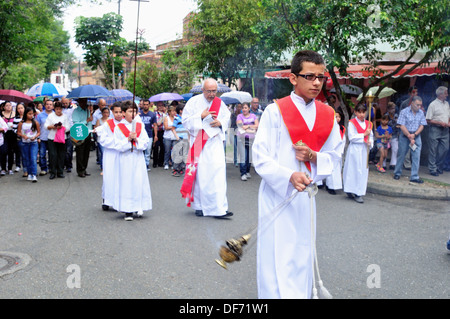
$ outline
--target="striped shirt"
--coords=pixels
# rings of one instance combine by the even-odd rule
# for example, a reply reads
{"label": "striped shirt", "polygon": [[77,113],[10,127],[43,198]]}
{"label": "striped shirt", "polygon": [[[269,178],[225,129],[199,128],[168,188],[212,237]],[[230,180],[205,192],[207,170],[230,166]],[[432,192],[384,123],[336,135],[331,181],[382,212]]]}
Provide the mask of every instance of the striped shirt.
{"label": "striped shirt", "polygon": [[397,122],[398,125],[404,125],[408,131],[413,133],[417,131],[418,128],[422,125],[427,125],[426,119],[424,114],[422,110],[420,109],[414,114],[411,109],[411,107],[407,107],[401,111],[398,119]]}

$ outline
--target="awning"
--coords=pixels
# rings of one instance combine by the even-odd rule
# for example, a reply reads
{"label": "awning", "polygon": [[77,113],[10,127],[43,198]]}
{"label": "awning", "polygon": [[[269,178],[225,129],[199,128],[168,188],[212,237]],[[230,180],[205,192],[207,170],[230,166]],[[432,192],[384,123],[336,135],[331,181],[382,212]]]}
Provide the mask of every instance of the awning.
{"label": "awning", "polygon": [[[357,79],[364,79],[372,77],[374,74],[374,69],[368,71],[369,65],[351,65],[346,69],[349,75],[345,76],[341,76],[336,68],[336,72],[338,79],[345,79],[351,77]],[[437,68],[438,62],[434,62],[427,65],[417,68],[410,73],[404,76],[406,77],[429,76],[440,74],[447,72],[442,72]],[[268,72],[265,73],[265,78],[272,79],[289,79],[290,69],[288,70],[284,70]],[[377,69],[386,73],[390,73],[394,71],[398,66],[396,65],[381,65],[377,67]],[[395,78],[400,76],[409,70],[415,64],[407,64],[404,68],[399,71],[394,77]],[[329,72],[324,75],[329,76]]]}

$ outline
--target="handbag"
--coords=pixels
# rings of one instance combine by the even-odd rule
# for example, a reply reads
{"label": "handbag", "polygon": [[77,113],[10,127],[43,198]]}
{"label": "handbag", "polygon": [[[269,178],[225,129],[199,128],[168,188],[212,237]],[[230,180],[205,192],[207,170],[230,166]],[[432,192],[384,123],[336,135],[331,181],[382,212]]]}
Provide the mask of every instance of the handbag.
{"label": "handbag", "polygon": [[65,127],[61,126],[63,127],[58,128],[55,135],[54,142],[56,143],[60,143],[64,144],[65,142]]}

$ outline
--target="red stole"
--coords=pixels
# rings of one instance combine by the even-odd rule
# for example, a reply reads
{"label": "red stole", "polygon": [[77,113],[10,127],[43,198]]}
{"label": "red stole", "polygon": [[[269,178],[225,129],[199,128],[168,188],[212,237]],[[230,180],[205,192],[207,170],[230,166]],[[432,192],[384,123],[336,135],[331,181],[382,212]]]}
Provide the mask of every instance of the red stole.
{"label": "red stole", "polygon": [[[356,118],[354,118],[348,121],[350,122],[354,125],[356,129],[359,134],[364,134],[367,129],[368,128],[372,129],[372,123],[367,120],[365,120],[366,128],[364,129],[362,128]],[[371,135],[368,135],[364,137],[364,142],[366,142],[366,144],[369,140],[369,136]]]}
{"label": "red stole", "polygon": [[116,125],[114,119],[108,119],[107,122],[109,127],[112,133],[113,132],[114,134],[114,130]]}
{"label": "red stole", "polygon": [[345,132],[346,130],[344,126],[342,126],[340,130],[341,139],[343,140],[344,138]]}
{"label": "red stole", "polygon": [[[312,151],[319,152],[332,132],[335,121],[335,113],[333,108],[315,99],[316,115],[314,126],[312,130],[309,129],[303,117],[295,105],[290,96],[288,96],[275,102],[278,106],[284,122],[291,138],[293,145],[300,141],[304,142]],[[306,161],[305,164],[308,170],[311,171],[311,165],[309,161]]]}
{"label": "red stole", "polygon": [[[194,142],[189,151],[189,152],[186,164],[186,171],[182,185],[180,191],[183,198],[187,198],[187,205],[189,208],[194,200],[193,189],[195,182],[196,175],[198,163],[199,158],[203,148],[209,138],[206,132],[202,128],[198,133]],[[210,111],[216,111],[216,117],[219,113],[221,104],[221,98],[215,97],[209,110]]]}
{"label": "red stole", "polygon": [[[124,135],[124,136],[128,138],[131,132],[130,131],[123,122],[116,125]],[[136,131],[137,137],[139,137],[141,133],[142,129],[142,123],[140,122],[136,122]],[[136,146],[136,141],[133,141],[133,145]]]}

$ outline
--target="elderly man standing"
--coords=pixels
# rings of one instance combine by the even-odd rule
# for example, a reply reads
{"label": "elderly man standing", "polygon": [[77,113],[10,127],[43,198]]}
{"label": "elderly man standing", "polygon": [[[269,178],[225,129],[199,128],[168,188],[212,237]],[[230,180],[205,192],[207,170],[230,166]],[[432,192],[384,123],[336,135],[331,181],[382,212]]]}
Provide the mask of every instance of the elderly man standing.
{"label": "elderly man standing", "polygon": [[429,143],[428,166],[430,175],[437,176],[443,173],[443,168],[447,153],[449,149],[449,137],[450,115],[450,109],[449,104],[446,100],[448,96],[448,88],[443,86],[439,86],[436,91],[437,98],[429,105],[426,115],[426,119],[429,126]]}
{"label": "elderly man standing", "polygon": [[230,118],[230,112],[224,103],[216,96],[218,84],[214,79],[206,79],[202,86],[203,94],[192,97],[187,103],[182,114],[182,124],[188,131],[190,135],[190,148],[186,168],[185,176],[181,190],[182,197],[186,198],[188,206],[193,208],[197,216],[210,216],[220,218],[225,218],[234,215],[228,209],[228,205],[226,193],[227,189],[225,156],[223,143],[225,139],[225,134]]}
{"label": "elderly man standing", "polygon": [[401,132],[399,136],[399,146],[396,165],[394,173],[394,179],[399,180],[402,173],[403,162],[409,149],[411,150],[411,163],[412,161],[410,182],[422,184],[423,180],[419,178],[420,156],[422,144],[421,137],[420,135],[427,123],[423,111],[421,110],[422,106],[422,99],[418,96],[414,96],[412,99],[411,106],[406,108],[401,111],[396,124],[400,125]]}

